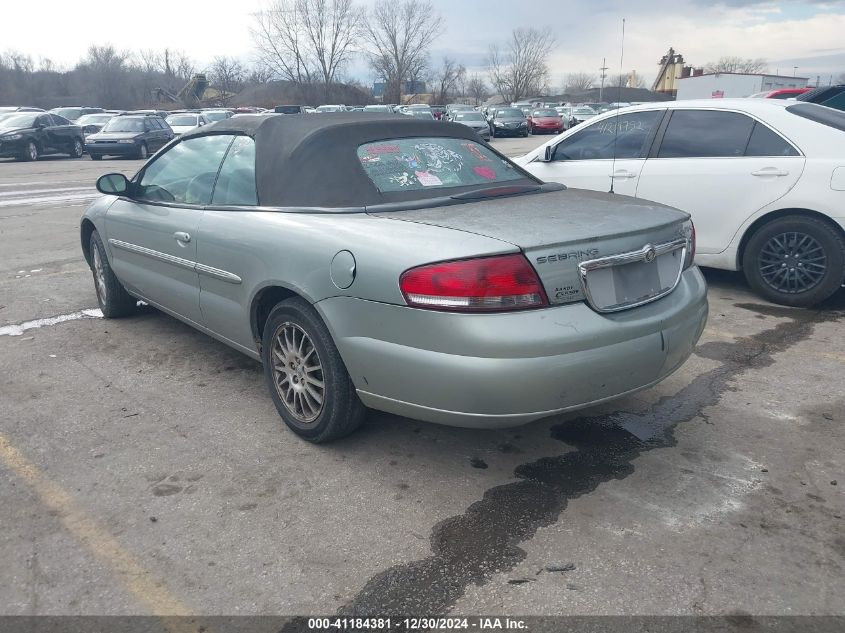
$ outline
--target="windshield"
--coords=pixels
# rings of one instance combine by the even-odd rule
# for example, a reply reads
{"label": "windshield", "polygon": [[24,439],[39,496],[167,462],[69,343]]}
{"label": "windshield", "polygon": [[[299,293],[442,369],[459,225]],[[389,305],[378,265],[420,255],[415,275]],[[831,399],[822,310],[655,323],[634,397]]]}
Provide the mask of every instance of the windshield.
{"label": "windshield", "polygon": [[442,187],[455,187],[471,185],[484,185],[526,178],[512,164],[497,155],[491,150],[474,141],[455,138],[404,138],[370,143],[360,146],[357,153],[365,172],[380,192],[410,191]]}
{"label": "windshield", "polygon": [[50,111],[72,121],[78,119],[82,114],[82,108],[58,108]]}
{"label": "windshield", "polygon": [[144,132],[144,120],[141,118],[115,117],[106,124],[102,131],[105,132]]}
{"label": "windshield", "polygon": [[537,110],[533,112],[533,117],[558,117],[557,111],[550,109],[545,110]]}
{"label": "windshield", "polygon": [[224,119],[229,118],[230,114],[225,111],[208,111],[204,113],[206,118],[210,121],[219,121]]}
{"label": "windshield", "polygon": [[460,112],[455,115],[455,121],[479,121],[484,122],[485,120],[481,113],[471,112]]}
{"label": "windshield", "polygon": [[2,123],[3,127],[12,128],[25,128],[32,127],[39,113],[27,113],[25,114],[14,114],[3,119]]}
{"label": "windshield", "polygon": [[111,114],[91,114],[82,116],[77,122],[80,125],[100,125],[104,124],[115,116]]}
{"label": "windshield", "polygon": [[198,117],[191,115],[179,115],[177,116],[169,116],[166,120],[169,125],[174,126],[194,126],[198,125]]}
{"label": "windshield", "polygon": [[523,118],[524,116],[523,111],[517,108],[505,108],[497,111],[495,117],[498,118]]}

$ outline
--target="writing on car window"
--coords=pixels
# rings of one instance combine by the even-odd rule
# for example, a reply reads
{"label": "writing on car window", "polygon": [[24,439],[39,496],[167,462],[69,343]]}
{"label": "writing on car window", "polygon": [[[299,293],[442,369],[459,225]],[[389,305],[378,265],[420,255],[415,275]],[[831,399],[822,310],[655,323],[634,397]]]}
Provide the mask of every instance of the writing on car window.
{"label": "writing on car window", "polygon": [[365,172],[380,192],[408,191],[442,187],[454,187],[486,184],[521,179],[525,177],[512,165],[481,144],[471,140],[456,138],[407,138],[382,141],[362,145],[358,148],[357,155]]}

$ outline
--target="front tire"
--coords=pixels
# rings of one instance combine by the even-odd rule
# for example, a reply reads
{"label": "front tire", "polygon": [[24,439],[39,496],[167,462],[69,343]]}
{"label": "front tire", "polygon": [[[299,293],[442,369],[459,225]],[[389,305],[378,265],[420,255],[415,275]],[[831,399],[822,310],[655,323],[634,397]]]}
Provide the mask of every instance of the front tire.
{"label": "front tire", "polygon": [[137,158],[144,160],[148,158],[149,154],[148,149],[146,143],[141,143],[137,153]]}
{"label": "front tire", "polygon": [[743,254],[743,271],[750,286],[765,299],[783,305],[798,307],[808,307],[820,303],[835,293],[845,280],[845,241],[839,232],[822,220],[812,217],[794,215],[778,218],[763,225],[750,237]]}
{"label": "front tire", "polygon": [[70,154],[71,158],[77,159],[82,158],[84,151],[84,146],[80,138],[76,138],[73,143]]}
{"label": "front tire", "polygon": [[20,156],[18,160],[25,161],[37,161],[39,157],[39,152],[38,147],[34,141],[29,141]]}
{"label": "front tire", "polygon": [[366,409],[358,397],[351,379],[327,328],[314,308],[301,298],[292,298],[279,303],[271,312],[265,325],[262,340],[262,357],[266,381],[277,410],[287,426],[303,439],[315,443],[328,442],[350,434],[362,424]]}
{"label": "front tire", "polygon": [[130,315],[135,311],[138,301],[127,292],[114,273],[108,261],[104,245],[96,229],[92,234],[90,240],[91,267],[95,285],[95,289],[99,305],[104,317],[113,318]]}

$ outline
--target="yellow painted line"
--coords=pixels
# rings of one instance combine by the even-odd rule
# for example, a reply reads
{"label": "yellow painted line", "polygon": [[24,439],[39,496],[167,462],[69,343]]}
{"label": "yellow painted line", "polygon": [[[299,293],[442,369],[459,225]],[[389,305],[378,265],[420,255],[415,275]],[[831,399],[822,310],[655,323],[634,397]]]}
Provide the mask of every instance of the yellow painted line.
{"label": "yellow painted line", "polygon": [[[101,527],[82,510],[78,508],[73,498],[60,486],[52,481],[10,443],[4,436],[0,434],[0,460],[29,485],[44,504],[56,512],[63,525],[94,555],[113,570],[129,592],[136,596],[155,616],[191,615],[190,610],[164,588],[164,583],[145,569],[133,554],[124,549],[114,537]],[[162,622],[166,627],[174,631],[192,631],[187,620],[183,622],[177,619]]]}

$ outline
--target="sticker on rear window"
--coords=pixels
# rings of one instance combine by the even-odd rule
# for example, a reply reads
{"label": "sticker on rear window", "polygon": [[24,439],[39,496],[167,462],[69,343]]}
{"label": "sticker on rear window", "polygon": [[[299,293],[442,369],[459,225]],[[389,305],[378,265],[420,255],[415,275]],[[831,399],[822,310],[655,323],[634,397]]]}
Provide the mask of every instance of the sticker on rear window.
{"label": "sticker on rear window", "polygon": [[381,192],[416,190],[441,187],[456,187],[518,180],[525,177],[511,164],[480,143],[457,138],[406,138],[361,145],[357,152],[360,162],[367,175]]}

